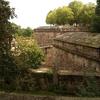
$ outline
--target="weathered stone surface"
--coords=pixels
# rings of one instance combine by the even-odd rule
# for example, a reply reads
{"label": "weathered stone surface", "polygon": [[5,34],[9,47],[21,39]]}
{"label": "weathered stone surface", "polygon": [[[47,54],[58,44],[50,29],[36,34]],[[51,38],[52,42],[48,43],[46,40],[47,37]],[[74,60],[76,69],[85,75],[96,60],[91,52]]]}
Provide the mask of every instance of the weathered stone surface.
{"label": "weathered stone surface", "polygon": [[25,94],[27,95],[23,94],[17,94],[11,93],[13,94],[9,93],[0,93],[0,100],[100,100],[99,96],[98,98],[93,98],[83,97],[85,98],[79,97],[71,97],[57,96],[39,96],[29,95]]}
{"label": "weathered stone surface", "polygon": [[48,66],[49,68],[49,66],[53,67],[55,59],[55,49],[52,45],[53,43],[53,39],[57,36],[58,36],[67,32],[75,32],[84,31],[82,32],[86,31],[87,33],[88,29],[86,28],[80,27],[76,27],[70,26],[72,27],[60,26],[41,26],[43,27],[39,27],[35,29],[34,30],[35,34],[34,35],[35,38],[40,47],[43,49],[45,56],[45,61],[43,65],[44,66]]}
{"label": "weathered stone surface", "polygon": [[34,36],[38,44],[43,51],[45,55],[45,60],[43,64],[44,67],[53,67],[54,59],[55,55],[54,57],[55,53],[55,49],[54,51],[55,48],[52,46],[53,40],[56,36],[62,34],[55,29],[52,30],[51,28],[48,32],[47,30],[49,29],[45,28],[47,29],[42,28],[44,29],[38,28],[36,30],[35,28],[35,32]]}
{"label": "weathered stone surface", "polygon": [[70,32],[81,32],[79,31],[84,32],[88,32],[89,30],[89,28],[85,27],[81,27],[67,26],[43,26],[39,27],[33,30],[36,32],[59,32],[57,33],[61,32],[59,33],[63,32],[61,33]]}
{"label": "weathered stone surface", "polygon": [[[73,71],[74,72],[73,75],[75,74],[79,74],[82,75],[86,72],[89,72],[89,75],[93,73],[93,71],[95,75],[98,75],[100,72],[100,34],[92,33],[88,32],[87,33],[88,29],[79,27],[64,27],[60,26],[60,27],[55,26],[57,27],[51,26],[53,27],[40,27],[34,30],[35,32],[35,36],[38,43],[40,45],[44,52],[46,56],[44,65],[49,66],[56,66],[56,69],[61,71],[64,70],[65,72],[67,71],[70,75]],[[52,43],[53,45],[55,47],[52,47]],[[53,40],[54,38],[54,42]]]}
{"label": "weathered stone surface", "polygon": [[71,44],[85,46],[85,47],[89,47],[93,48],[91,47],[96,48],[100,48],[100,34],[98,33],[83,32],[82,32],[68,32],[62,35],[58,35],[60,36],[56,37],[56,40]]}
{"label": "weathered stone surface", "polygon": [[65,71],[76,73],[76,72],[81,74],[81,73],[85,74],[84,73],[89,75],[89,73],[93,74],[94,72],[94,75],[98,74],[99,76],[100,72],[100,35],[95,33],[94,34],[92,33],[78,32],[74,33],[76,32],[68,32],[70,33],[66,33],[63,35],[58,36],[55,40],[54,38],[54,42],[53,46],[57,48],[56,51],[56,60],[59,61],[58,65],[60,66],[57,66],[58,70],[67,70]]}

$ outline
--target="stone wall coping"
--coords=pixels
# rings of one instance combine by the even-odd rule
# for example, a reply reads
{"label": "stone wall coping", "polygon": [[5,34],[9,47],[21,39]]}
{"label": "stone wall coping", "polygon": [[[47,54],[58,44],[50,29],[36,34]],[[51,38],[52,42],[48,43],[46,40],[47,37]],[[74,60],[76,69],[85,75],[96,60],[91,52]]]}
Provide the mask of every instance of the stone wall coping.
{"label": "stone wall coping", "polygon": [[100,73],[98,72],[99,73],[93,72],[79,71],[81,72],[77,71],[75,72],[67,70],[58,70],[57,74],[58,72],[58,75],[62,75],[60,76],[65,75],[78,76],[93,76],[100,77]]}
{"label": "stone wall coping", "polygon": [[54,40],[55,41],[69,43],[70,44],[71,42],[71,44],[84,46],[96,48],[100,49],[100,34],[99,33],[95,33],[83,32],[68,32],[70,33],[66,33],[62,35],[57,36]]}
{"label": "stone wall coping", "polygon": [[85,27],[81,27],[67,26],[40,26],[42,27],[38,27],[34,29],[34,32],[88,32],[89,30],[89,29]]}
{"label": "stone wall coping", "polygon": [[54,46],[50,45],[46,45],[48,46],[42,46],[39,48],[43,49],[48,48],[52,48]]}
{"label": "stone wall coping", "polygon": [[[67,48],[63,47],[63,46],[64,45],[60,46],[56,44],[53,44],[54,47],[62,50],[66,52],[72,53],[73,54],[78,55],[82,57],[84,57],[88,59],[94,60],[98,62],[100,62],[100,57],[98,52],[98,57],[89,55],[90,54],[86,54],[83,52],[82,51],[78,52],[75,50],[71,50],[66,47]],[[91,50],[92,50],[92,49],[91,48]]]}
{"label": "stone wall coping", "polygon": [[74,97],[60,96],[56,96],[42,95],[44,96],[40,95],[37,95],[25,94],[11,93],[0,92],[0,100],[100,100],[100,97]]}

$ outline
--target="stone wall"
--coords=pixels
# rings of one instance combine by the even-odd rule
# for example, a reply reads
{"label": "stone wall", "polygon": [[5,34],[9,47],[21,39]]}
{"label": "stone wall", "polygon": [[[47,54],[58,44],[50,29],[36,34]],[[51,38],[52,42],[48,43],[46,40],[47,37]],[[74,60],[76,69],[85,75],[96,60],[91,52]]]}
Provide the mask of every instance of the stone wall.
{"label": "stone wall", "polygon": [[55,53],[54,55],[55,51],[54,49],[56,49],[52,46],[53,40],[56,36],[62,34],[55,29],[51,30],[43,29],[45,30],[37,29],[36,28],[35,33],[34,35],[35,39],[40,47],[43,51],[45,55],[45,61],[44,61],[42,66],[45,67],[53,67],[54,59],[55,55],[54,57]]}
{"label": "stone wall", "polygon": [[54,65],[55,53],[55,48],[53,46],[46,48],[42,48],[43,52],[44,52],[45,56],[44,64],[41,66],[46,67],[53,67]]}
{"label": "stone wall", "polygon": [[86,73],[89,74],[89,73],[93,74],[93,73],[97,75],[97,73],[100,77],[100,49],[99,47],[100,43],[99,45],[100,39],[100,35],[96,34],[88,33],[72,33],[70,32],[66,34],[58,37],[54,40],[54,44],[53,44],[56,49],[56,58],[55,56],[56,60],[55,63],[58,63],[56,64],[60,66],[57,66],[58,71],[59,70],[62,70],[74,73],[80,73],[78,74],[84,73],[82,74]]}
{"label": "stone wall", "polygon": [[45,46],[52,45],[52,42],[55,37],[68,32],[87,32],[88,30],[88,28],[84,27],[77,27],[69,26],[71,27],[59,26],[47,26],[43,27],[39,27],[35,29],[34,30],[35,33],[34,34],[35,38],[37,42],[40,46]]}
{"label": "stone wall", "polygon": [[58,32],[35,32],[35,34],[34,35],[36,40],[40,47],[52,45],[52,42],[53,40],[56,36],[62,34]]}
{"label": "stone wall", "polygon": [[37,96],[33,95],[21,94],[7,93],[0,93],[0,100],[100,100],[100,98],[99,97],[95,98],[91,98],[85,97],[84,98],[80,97],[71,97],[57,96]]}
{"label": "stone wall", "polygon": [[75,32],[84,31],[88,31],[88,28],[79,27],[75,27],[71,26],[70,27],[64,26],[47,26],[43,27],[39,27],[35,29],[34,30],[34,35],[35,39],[40,47],[43,49],[45,56],[45,62],[43,64],[44,67],[47,66],[53,67],[55,59],[54,60],[55,56],[55,50],[53,49],[56,49],[52,46],[53,42],[53,39],[57,37],[55,36],[58,36],[68,32]]}
{"label": "stone wall", "polygon": [[76,54],[71,54],[73,53],[67,52],[65,51],[60,49],[56,49],[56,54],[55,52],[56,56],[55,54],[56,58],[55,63],[57,63],[55,67],[57,66],[57,70],[60,71],[58,70],[63,70],[68,73],[71,74],[75,74],[73,73],[80,74],[81,75],[85,73],[88,74],[93,74],[94,72],[94,75],[99,75],[100,77],[100,62],[98,61],[93,60],[83,57],[85,56],[80,56]]}
{"label": "stone wall", "polygon": [[[55,80],[54,78],[54,74],[49,72],[47,74],[46,72],[42,73],[39,69],[39,72],[38,73],[31,71],[31,73],[29,73],[29,70],[25,76],[23,75],[21,79],[20,77],[17,81],[16,87],[15,91],[19,92],[30,93],[44,95],[44,94],[62,96],[62,95],[65,96],[81,96],[80,90],[82,91],[87,88],[88,88],[89,92],[90,92],[90,96],[100,96],[100,92],[99,95],[97,93],[96,95],[97,91],[100,91],[100,77],[97,77],[97,76],[92,79],[92,81],[87,79],[89,79],[89,77],[85,77],[81,75],[77,74],[79,75],[72,75],[71,73],[66,75],[61,75],[59,72],[57,75],[57,79],[58,81]],[[8,95],[4,95],[3,98],[1,99],[0,97],[0,100],[14,100],[14,97],[13,95],[12,97],[11,95],[11,99],[7,99],[10,98],[10,96]],[[30,99],[30,97],[22,96],[16,97],[15,95],[16,99],[15,100],[17,100],[18,97],[18,100],[21,100],[20,98],[25,98],[23,99],[22,100],[26,99],[27,100],[26,98],[29,98],[29,100],[34,99],[34,97]],[[0,87],[3,86],[4,88],[4,84],[1,84],[2,82],[0,81]],[[87,94],[86,94],[87,92],[85,91],[85,96],[89,95]],[[96,82],[96,84],[94,83],[88,83],[91,82]],[[58,82],[57,83],[56,85],[54,81]],[[92,95],[93,93],[95,95]],[[2,99],[4,98],[5,96],[5,99]],[[13,91],[12,89],[11,91]],[[40,98],[39,100],[41,100]],[[50,100],[52,100],[51,98]],[[82,88],[83,87],[85,88]],[[91,93],[92,91],[92,94]]]}
{"label": "stone wall", "polygon": [[45,60],[42,66],[47,67],[53,67],[54,56],[55,54],[54,55],[55,51],[54,49],[56,49],[52,46],[53,40],[57,35],[60,35],[60,33],[54,32],[35,32],[35,38],[38,44],[43,51],[45,55]]}

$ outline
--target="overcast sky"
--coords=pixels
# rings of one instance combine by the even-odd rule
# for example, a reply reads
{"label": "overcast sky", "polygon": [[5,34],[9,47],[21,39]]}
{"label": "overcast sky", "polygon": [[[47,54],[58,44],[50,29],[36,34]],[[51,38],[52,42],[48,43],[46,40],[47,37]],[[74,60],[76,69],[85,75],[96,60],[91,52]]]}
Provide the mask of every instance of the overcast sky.
{"label": "overcast sky", "polygon": [[[61,6],[64,6],[70,4],[68,3],[74,0],[8,0],[10,3],[11,7],[14,7],[15,9],[15,13],[16,13],[18,17],[12,20],[11,21],[25,28],[26,27],[37,28],[35,27],[46,25],[45,22],[46,16],[49,11]],[[82,1],[84,3],[86,3],[91,2],[96,3],[96,0],[79,0]]]}

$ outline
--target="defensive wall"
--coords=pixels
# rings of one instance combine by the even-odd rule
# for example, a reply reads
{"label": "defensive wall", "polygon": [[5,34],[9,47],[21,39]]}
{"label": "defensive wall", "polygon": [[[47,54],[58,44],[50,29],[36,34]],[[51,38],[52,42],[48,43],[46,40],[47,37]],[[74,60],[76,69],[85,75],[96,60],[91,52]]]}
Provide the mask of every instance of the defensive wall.
{"label": "defensive wall", "polygon": [[57,37],[55,36],[57,36],[61,35],[65,33],[66,34],[69,32],[81,32],[79,31],[83,32],[87,32],[88,30],[88,28],[84,27],[76,27],[70,26],[72,27],[64,26],[42,26],[40,27],[39,27],[35,29],[34,30],[34,36],[37,42],[40,47],[41,49],[42,47],[42,51],[43,50],[46,57],[45,58],[45,64],[44,62],[43,66],[53,67],[54,65],[55,59],[54,61],[55,57],[55,49],[52,44],[53,44],[53,39]]}

